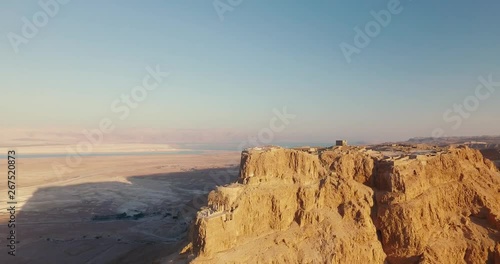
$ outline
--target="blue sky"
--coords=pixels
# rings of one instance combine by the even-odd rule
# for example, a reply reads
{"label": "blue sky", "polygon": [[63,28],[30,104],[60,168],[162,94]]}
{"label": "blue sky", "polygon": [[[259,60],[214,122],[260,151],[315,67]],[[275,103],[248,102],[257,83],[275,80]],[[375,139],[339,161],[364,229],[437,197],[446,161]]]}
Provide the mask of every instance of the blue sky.
{"label": "blue sky", "polygon": [[[443,118],[443,113],[473,94],[479,84],[478,77],[491,75],[500,82],[500,3],[496,1],[401,1],[402,12],[392,15],[390,22],[348,64],[339,46],[343,42],[353,45],[355,34],[354,27],[364,28],[366,23],[374,20],[369,11],[385,10],[390,1],[243,1],[220,20],[212,1],[72,1],[64,5],[28,43],[19,45],[19,52],[15,53],[7,35],[11,32],[22,35],[23,17],[30,19],[42,9],[37,1],[11,1],[0,2],[0,61],[1,79],[0,113],[2,127],[78,126],[85,128],[95,127],[103,117],[115,118],[117,126],[123,129],[131,127],[175,130],[222,131],[243,135],[252,135],[267,127],[274,115],[273,110],[285,107],[297,117],[275,138],[302,141],[332,141],[340,137],[355,140],[377,141],[406,139],[415,136],[429,136],[437,128],[443,129],[447,135],[469,135],[500,134],[500,90],[483,100],[457,128]],[[110,110],[110,103],[142,82],[148,65],[158,65],[171,73],[166,81],[149,93],[146,99],[124,120],[118,120]]]}

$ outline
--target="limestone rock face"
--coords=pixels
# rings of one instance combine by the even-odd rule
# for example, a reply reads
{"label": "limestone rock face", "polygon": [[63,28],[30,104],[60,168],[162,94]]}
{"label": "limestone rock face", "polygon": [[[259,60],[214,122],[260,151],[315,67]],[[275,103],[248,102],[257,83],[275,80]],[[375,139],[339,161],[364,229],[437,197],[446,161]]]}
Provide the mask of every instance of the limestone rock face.
{"label": "limestone rock face", "polygon": [[377,208],[376,225],[382,236],[382,243],[390,263],[486,263],[494,258],[495,248],[499,242],[500,184],[500,178],[496,169],[490,161],[484,159],[478,151],[465,148],[451,149],[446,153],[420,160],[416,159],[394,164],[387,178],[375,184]]}
{"label": "limestone rock face", "polygon": [[431,154],[403,155],[399,157],[388,157],[376,151],[353,147],[343,147],[319,150],[319,154],[310,154],[301,150],[270,147],[242,152],[240,177],[237,183],[219,187],[209,194],[208,206],[199,211],[191,231],[191,243],[187,250],[194,256],[192,263],[500,263],[500,174],[494,164],[487,160],[477,151],[467,148],[458,148]]}

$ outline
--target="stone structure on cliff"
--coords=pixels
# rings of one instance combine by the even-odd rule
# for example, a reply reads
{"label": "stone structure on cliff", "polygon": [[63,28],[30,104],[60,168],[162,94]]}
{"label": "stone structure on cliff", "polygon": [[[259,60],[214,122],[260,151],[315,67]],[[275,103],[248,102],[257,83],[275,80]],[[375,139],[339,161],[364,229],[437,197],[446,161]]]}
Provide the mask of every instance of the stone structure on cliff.
{"label": "stone structure on cliff", "polygon": [[400,151],[394,145],[383,148],[348,147],[319,149],[312,154],[307,151],[274,147],[250,149],[242,153],[240,175],[237,182],[227,186],[220,186],[209,194],[208,205],[199,212],[192,226],[191,241],[183,252],[194,263],[500,263],[500,174],[496,167],[478,151],[464,147],[446,149],[426,148],[411,148]]}
{"label": "stone structure on cliff", "polygon": [[345,140],[336,140],[336,146],[347,146],[347,141]]}

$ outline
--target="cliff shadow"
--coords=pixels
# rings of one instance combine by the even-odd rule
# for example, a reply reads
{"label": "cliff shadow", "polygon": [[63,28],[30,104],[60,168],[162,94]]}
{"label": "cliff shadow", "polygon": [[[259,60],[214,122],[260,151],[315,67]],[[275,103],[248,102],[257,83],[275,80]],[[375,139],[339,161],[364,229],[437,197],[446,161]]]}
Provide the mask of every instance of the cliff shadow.
{"label": "cliff shadow", "polygon": [[[200,208],[206,205],[208,193],[219,185],[223,185],[236,181],[239,168],[234,166],[221,168],[194,170],[179,172],[131,176],[122,182],[102,182],[86,183],[56,187],[39,188],[16,213],[15,225],[16,256],[7,255],[9,248],[3,245],[4,251],[0,253],[0,263],[150,263],[176,251],[186,238],[189,224]],[[2,215],[0,234],[2,238],[9,238],[8,215]]]}

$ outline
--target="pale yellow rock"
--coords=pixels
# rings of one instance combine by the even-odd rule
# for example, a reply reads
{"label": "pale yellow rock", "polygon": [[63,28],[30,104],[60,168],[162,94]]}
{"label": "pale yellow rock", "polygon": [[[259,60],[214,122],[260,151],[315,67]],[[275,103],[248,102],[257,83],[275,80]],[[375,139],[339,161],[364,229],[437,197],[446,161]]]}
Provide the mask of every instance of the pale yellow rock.
{"label": "pale yellow rock", "polygon": [[500,263],[499,233],[500,221],[500,174],[495,166],[477,151],[467,148],[456,148],[430,155],[419,155],[412,157],[386,158],[375,151],[356,148],[343,147],[321,151],[317,155],[295,149],[265,148],[246,151],[242,154],[240,178],[237,183],[218,188],[209,194],[208,206],[199,212],[191,231],[191,245],[183,250],[194,253],[193,263],[488,263]]}

